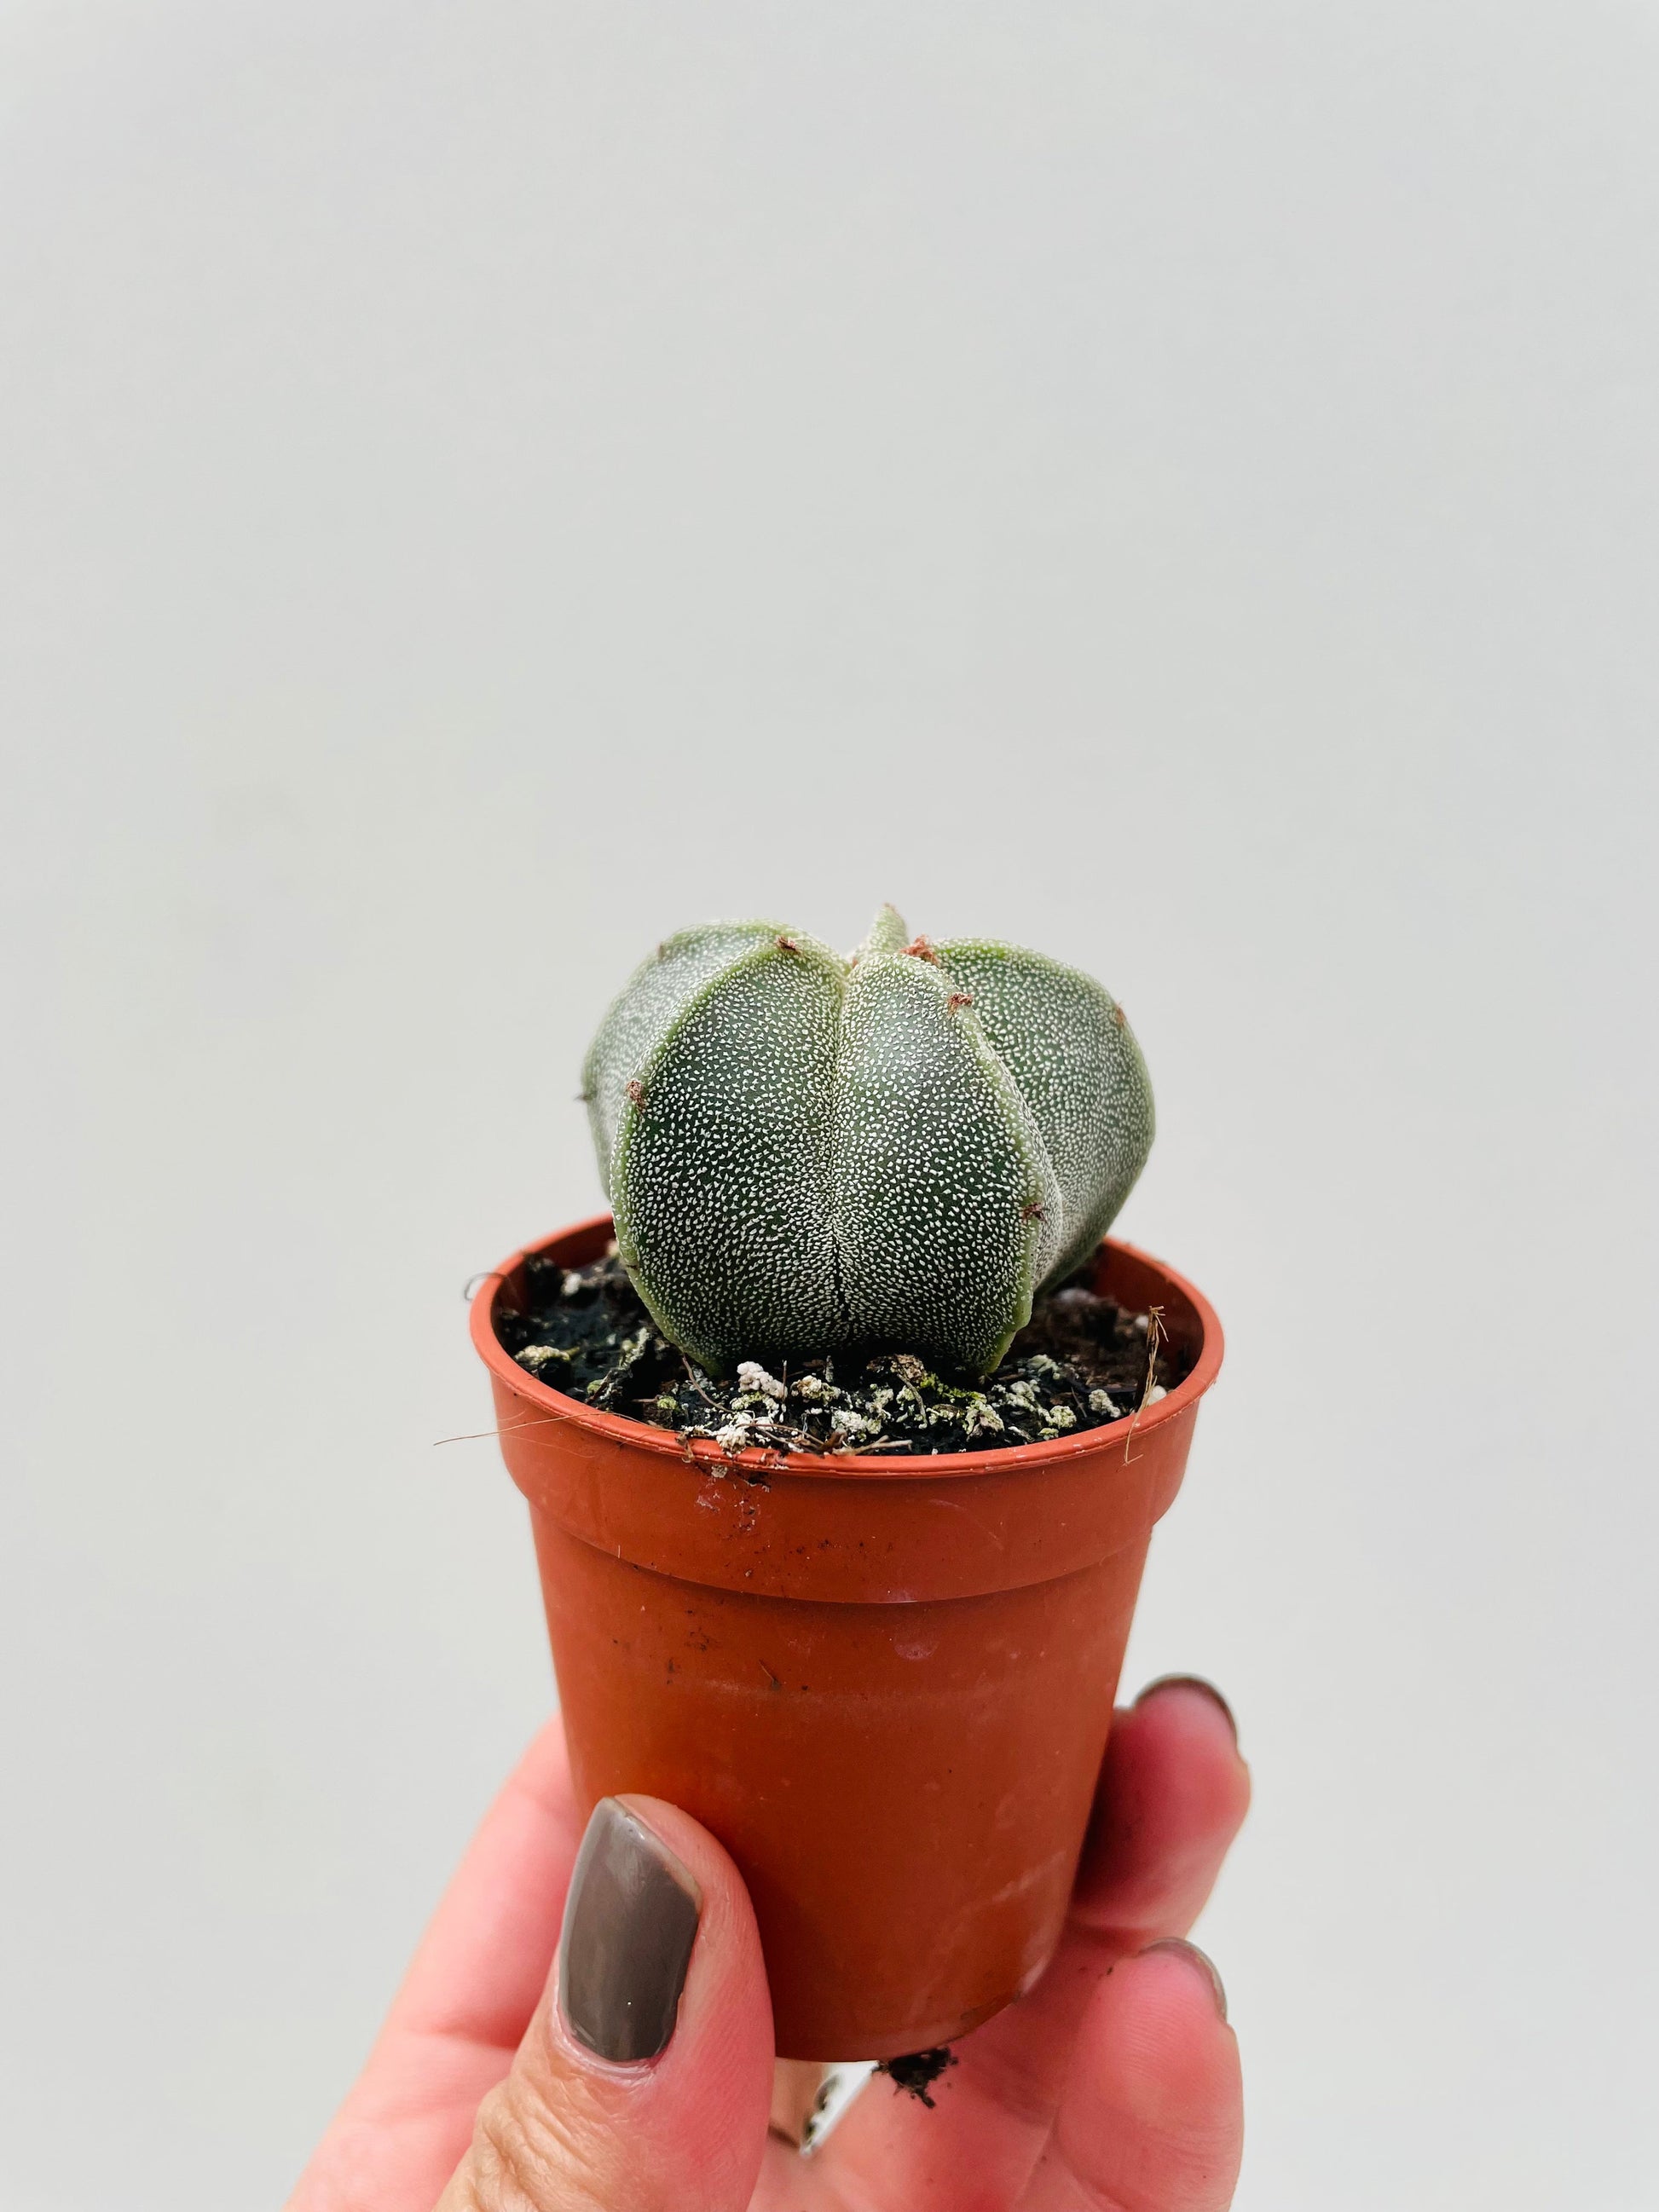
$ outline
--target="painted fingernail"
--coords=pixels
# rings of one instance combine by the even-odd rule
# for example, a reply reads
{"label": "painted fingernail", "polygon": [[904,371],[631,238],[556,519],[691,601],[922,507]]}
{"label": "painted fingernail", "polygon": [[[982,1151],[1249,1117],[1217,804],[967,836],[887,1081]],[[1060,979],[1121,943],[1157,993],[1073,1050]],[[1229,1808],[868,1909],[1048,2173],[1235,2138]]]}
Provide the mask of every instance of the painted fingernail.
{"label": "painted fingernail", "polygon": [[672,2039],[699,1920],[702,1895],[692,1876],[643,1820],[617,1799],[606,1797],[595,1808],[578,1854],[568,1899],[558,1957],[558,2002],[573,2035],[601,2058],[617,2063],[649,2060],[659,2055]]}
{"label": "painted fingernail", "polygon": [[1227,2002],[1224,1985],[1213,1962],[1197,1947],[1181,1938],[1161,1939],[1146,1947],[1136,1955],[1145,1957],[1162,1953],[1179,1955],[1203,1977],[1212,1998],[1219,2018],[1224,2024],[1228,2017]]}
{"label": "painted fingernail", "polygon": [[1192,1688],[1208,1697],[1219,1709],[1226,1719],[1236,1745],[1239,1740],[1236,1717],[1228,1702],[1215,1686],[1205,1679],[1193,1674],[1170,1674],[1156,1679],[1144,1688],[1136,1699],[1137,1706],[1143,1704],[1154,1695],[1171,1687]]}

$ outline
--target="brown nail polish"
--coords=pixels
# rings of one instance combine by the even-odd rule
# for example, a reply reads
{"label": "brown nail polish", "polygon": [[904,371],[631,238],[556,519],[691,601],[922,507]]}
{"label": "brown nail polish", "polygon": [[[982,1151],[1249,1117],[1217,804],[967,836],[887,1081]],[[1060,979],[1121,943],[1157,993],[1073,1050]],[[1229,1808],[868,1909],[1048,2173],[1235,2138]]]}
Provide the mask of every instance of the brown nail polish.
{"label": "brown nail polish", "polygon": [[1206,1679],[1192,1674],[1171,1674],[1156,1679],[1144,1688],[1134,1702],[1138,1707],[1154,1695],[1171,1687],[1192,1688],[1206,1695],[1218,1707],[1225,1717],[1237,1746],[1239,1738],[1237,1720],[1228,1702],[1216,1686]]}
{"label": "brown nail polish", "polygon": [[573,2035],[601,2058],[618,2064],[658,2057],[672,2039],[699,1920],[702,1894],[691,1875],[647,1826],[617,1799],[605,1798],[595,1808],[578,1854],[567,1902],[558,1959],[558,2002]]}
{"label": "brown nail polish", "polygon": [[1204,1977],[1220,2019],[1225,2024],[1228,2017],[1227,2000],[1221,1978],[1212,1961],[1197,1947],[1181,1938],[1161,1939],[1147,1946],[1137,1955],[1142,1957],[1161,1953],[1177,1954]]}

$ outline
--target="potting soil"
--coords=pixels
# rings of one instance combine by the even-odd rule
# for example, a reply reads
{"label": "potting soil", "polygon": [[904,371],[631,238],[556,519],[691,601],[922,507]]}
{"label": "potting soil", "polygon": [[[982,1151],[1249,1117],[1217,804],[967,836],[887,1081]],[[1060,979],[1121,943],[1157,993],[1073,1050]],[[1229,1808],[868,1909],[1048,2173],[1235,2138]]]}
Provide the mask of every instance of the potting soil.
{"label": "potting soil", "polygon": [[1182,1378],[1189,1363],[1164,1336],[1158,1316],[1127,1313],[1077,1279],[1044,1295],[993,1376],[982,1380],[949,1372],[908,1349],[868,1348],[771,1364],[745,1360],[732,1378],[713,1378],[661,1336],[614,1252],[580,1269],[538,1257],[528,1261],[526,1308],[497,1310],[498,1335],[520,1364],[538,1380],[592,1405],[695,1438],[714,1438],[727,1454],[750,1449],[925,1455],[1005,1449],[1133,1419]]}

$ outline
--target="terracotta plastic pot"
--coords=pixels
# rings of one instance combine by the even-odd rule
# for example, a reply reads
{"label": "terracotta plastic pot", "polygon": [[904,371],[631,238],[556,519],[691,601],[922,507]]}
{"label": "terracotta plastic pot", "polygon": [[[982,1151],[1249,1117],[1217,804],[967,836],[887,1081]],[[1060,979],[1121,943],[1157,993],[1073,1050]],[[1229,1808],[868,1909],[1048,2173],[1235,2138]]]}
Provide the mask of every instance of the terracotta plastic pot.
{"label": "terracotta plastic pot", "polygon": [[[472,1304],[472,1339],[490,1371],[505,1462],[530,1505],[553,1654],[582,1814],[606,1793],[647,1792],[682,1805],[723,1841],[749,1883],[765,1949],[780,2057],[840,2060],[892,2056],[954,2040],[1030,1987],[1055,1947],[1079,1857],[1151,1531],[1179,1488],[1200,1400],[1219,1370],[1223,1341],[1216,1315],[1195,1288],[1132,1247],[1109,1243],[1098,1262],[1096,1287],[1135,1311],[1161,1305],[1167,1334],[1193,1363],[1185,1381],[1139,1417],[1048,1443],[933,1457],[721,1455],[717,1447],[599,1411],[534,1381],[499,1344],[495,1314],[522,1302],[526,1250],[487,1279]],[[600,1255],[611,1231],[600,1216],[530,1249],[574,1267]]]}

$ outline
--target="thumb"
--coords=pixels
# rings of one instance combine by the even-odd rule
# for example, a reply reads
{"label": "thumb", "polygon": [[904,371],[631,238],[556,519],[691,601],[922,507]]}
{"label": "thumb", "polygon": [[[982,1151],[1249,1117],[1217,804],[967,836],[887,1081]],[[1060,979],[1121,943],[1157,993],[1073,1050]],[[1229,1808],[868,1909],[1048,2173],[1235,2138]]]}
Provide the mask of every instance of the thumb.
{"label": "thumb", "polygon": [[738,1874],[721,1846],[690,1816],[656,1799],[602,1799],[588,1824],[572,1876],[556,1966],[507,2075],[480,2106],[471,2144],[436,2212],[745,2212],[755,2185],[766,2139],[774,2061],[770,2002],[751,1905]]}

